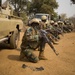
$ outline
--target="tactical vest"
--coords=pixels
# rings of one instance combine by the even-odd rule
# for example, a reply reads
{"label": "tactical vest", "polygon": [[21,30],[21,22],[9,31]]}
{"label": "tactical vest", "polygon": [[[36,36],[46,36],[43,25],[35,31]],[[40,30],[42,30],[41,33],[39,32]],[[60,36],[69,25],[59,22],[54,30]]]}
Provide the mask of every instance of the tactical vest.
{"label": "tactical vest", "polygon": [[24,43],[20,46],[23,46],[27,48],[29,48],[36,49],[39,44],[39,38],[38,34],[39,32],[32,27],[29,27],[25,32],[24,37],[23,35],[22,43]]}

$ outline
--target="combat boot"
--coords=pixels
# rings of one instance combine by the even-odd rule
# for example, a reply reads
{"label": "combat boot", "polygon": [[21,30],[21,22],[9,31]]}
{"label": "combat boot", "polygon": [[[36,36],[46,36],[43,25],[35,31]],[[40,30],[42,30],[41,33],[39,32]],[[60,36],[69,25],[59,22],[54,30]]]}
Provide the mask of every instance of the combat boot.
{"label": "combat boot", "polygon": [[44,53],[44,51],[41,51],[39,54],[39,60],[47,60],[47,58],[45,58]]}

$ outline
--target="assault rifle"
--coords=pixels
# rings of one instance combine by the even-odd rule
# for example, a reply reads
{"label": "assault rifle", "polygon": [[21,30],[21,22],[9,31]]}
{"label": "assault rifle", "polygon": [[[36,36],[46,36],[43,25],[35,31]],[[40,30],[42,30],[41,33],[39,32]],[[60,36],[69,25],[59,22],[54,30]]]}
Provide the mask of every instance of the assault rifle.
{"label": "assault rifle", "polygon": [[38,31],[40,32],[40,34],[44,39],[45,42],[48,43],[48,44],[52,49],[56,55],[59,55],[59,53],[57,53],[54,47],[51,42],[50,37],[47,36],[48,34],[49,33],[42,29]]}

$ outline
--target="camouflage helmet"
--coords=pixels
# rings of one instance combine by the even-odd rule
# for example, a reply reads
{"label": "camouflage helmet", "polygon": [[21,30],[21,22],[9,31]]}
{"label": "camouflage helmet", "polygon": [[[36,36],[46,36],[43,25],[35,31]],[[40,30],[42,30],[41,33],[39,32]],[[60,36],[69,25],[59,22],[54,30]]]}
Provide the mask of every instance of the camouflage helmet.
{"label": "camouflage helmet", "polygon": [[62,21],[58,21],[58,24],[62,24]]}
{"label": "camouflage helmet", "polygon": [[47,18],[44,14],[41,18],[41,20],[47,20]]}
{"label": "camouflage helmet", "polygon": [[39,20],[35,18],[30,21],[30,25],[34,23],[35,23],[39,24]]}
{"label": "camouflage helmet", "polygon": [[53,24],[56,26],[59,24],[56,22]]}
{"label": "camouflage helmet", "polygon": [[52,24],[54,24],[54,21],[52,20],[49,22]]}

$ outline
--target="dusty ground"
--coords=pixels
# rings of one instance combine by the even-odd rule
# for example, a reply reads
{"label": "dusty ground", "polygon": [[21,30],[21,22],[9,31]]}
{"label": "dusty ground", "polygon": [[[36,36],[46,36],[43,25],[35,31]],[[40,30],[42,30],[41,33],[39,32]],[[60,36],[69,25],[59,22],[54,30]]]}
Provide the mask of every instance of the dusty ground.
{"label": "dusty ground", "polygon": [[[19,57],[20,51],[18,46],[18,49],[12,49],[14,50],[9,49],[9,47],[3,44],[1,44],[0,49],[1,47],[0,54],[0,75],[75,75],[75,33],[68,33],[63,36],[65,37],[61,37],[61,40],[59,40],[59,45],[55,45],[56,50],[60,53],[59,56],[56,56],[50,47],[47,45],[45,49],[45,56],[46,56],[48,60],[41,60],[37,63],[33,63],[26,61],[28,60],[23,61],[19,61]],[[41,71],[34,71],[35,69],[35,67],[41,67],[41,66],[45,69]],[[24,64],[25,64],[29,66],[31,67],[24,68],[26,69],[22,68],[23,63]],[[38,55],[38,51],[35,51],[36,55]],[[21,33],[21,38],[23,34],[24,33]],[[19,47],[21,42],[20,40]]]}

